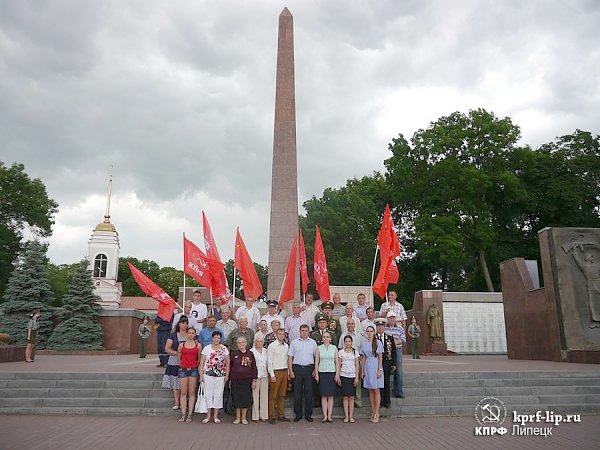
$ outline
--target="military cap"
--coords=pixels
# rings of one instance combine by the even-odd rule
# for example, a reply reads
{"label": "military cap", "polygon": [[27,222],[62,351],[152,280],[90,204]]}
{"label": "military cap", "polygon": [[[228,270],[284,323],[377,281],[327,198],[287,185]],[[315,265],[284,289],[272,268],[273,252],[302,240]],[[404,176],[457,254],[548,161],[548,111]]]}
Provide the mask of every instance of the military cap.
{"label": "military cap", "polygon": [[266,302],[267,306],[278,306],[278,302],[274,300],[269,300]]}
{"label": "military cap", "polygon": [[321,304],[321,309],[329,309],[333,310],[334,305],[333,304],[332,302],[326,301]]}
{"label": "military cap", "polygon": [[316,321],[318,322],[322,320],[328,321],[330,319],[324,314],[318,314],[316,317]]}
{"label": "military cap", "polygon": [[380,317],[375,319],[374,320],[375,325],[386,325],[386,321],[385,319]]}

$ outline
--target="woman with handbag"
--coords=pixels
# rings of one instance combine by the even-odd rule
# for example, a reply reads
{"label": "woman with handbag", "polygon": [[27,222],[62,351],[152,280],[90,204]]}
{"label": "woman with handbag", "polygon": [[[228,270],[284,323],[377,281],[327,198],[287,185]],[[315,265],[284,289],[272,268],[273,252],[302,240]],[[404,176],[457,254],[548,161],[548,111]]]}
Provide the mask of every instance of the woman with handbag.
{"label": "woman with handbag", "polygon": [[204,347],[201,353],[200,368],[200,382],[204,383],[204,387],[207,407],[208,409],[206,418],[201,421],[205,424],[212,420],[216,423],[222,422],[218,417],[219,409],[223,407],[223,394],[225,383],[229,380],[230,361],[229,352],[227,348],[220,343],[221,339],[221,332],[218,330],[214,330],[211,336],[211,344]]}
{"label": "woman with handbag", "polygon": [[252,403],[252,391],[256,386],[258,374],[255,358],[253,353],[247,349],[247,341],[245,337],[241,336],[237,340],[237,350],[231,353],[231,388],[233,392],[233,396],[236,418],[233,423],[247,425],[247,411]]}
{"label": "woman with handbag", "polygon": [[[182,415],[178,422],[191,422],[196,398],[195,393],[197,381],[199,374],[198,370],[199,366],[199,352],[202,348],[196,339],[196,329],[190,326],[187,330],[187,340],[179,345],[177,352],[180,362],[178,373],[180,388],[180,402]],[[186,416],[186,409],[188,413]]]}

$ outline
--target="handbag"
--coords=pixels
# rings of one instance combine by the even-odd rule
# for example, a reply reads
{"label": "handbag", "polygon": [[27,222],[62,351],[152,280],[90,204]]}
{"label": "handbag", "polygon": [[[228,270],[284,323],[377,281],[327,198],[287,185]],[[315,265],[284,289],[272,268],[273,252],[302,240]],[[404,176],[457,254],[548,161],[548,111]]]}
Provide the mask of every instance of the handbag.
{"label": "handbag", "polygon": [[195,407],[195,412],[198,413],[207,413],[208,411],[205,394],[204,391],[204,383],[200,383],[200,386],[199,386],[197,399]]}
{"label": "handbag", "polygon": [[223,406],[224,412],[229,415],[233,415],[235,409],[233,397],[233,390],[231,386],[231,382],[227,382],[224,387]]}

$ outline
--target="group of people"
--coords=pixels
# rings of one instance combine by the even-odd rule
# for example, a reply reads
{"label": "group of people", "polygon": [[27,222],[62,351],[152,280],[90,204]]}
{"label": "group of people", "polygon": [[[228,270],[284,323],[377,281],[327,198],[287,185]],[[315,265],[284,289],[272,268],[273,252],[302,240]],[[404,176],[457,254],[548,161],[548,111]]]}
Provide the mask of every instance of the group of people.
{"label": "group of people", "polygon": [[[372,423],[379,422],[380,406],[389,407],[391,394],[399,398],[403,397],[402,378],[402,351],[406,341],[406,313],[395,292],[391,291],[378,313],[368,305],[364,294],[358,294],[357,305],[342,305],[340,294],[333,294],[332,302],[324,301],[319,309],[313,302],[313,296],[307,293],[305,303],[293,303],[291,314],[278,310],[278,302],[267,301],[267,314],[261,315],[252,297],[246,298],[245,304],[234,311],[222,307],[219,319],[201,301],[201,291],[194,291],[192,302],[186,302],[183,312],[176,315],[170,323],[157,317],[160,366],[165,368],[162,386],[173,390],[175,409],[181,410],[180,422],[191,422],[195,406],[197,385],[201,382],[207,412],[202,422],[220,423],[219,412],[223,407],[223,394],[226,388],[231,390],[235,412],[235,424],[264,421],[272,423],[289,421],[284,412],[285,394],[292,387],[294,392],[294,421],[306,420],[311,422],[316,394],[320,397],[324,423],[332,422],[334,397],[342,396],[345,423],[354,423],[354,406],[362,407],[361,388],[368,389]],[[414,358],[418,358],[418,343],[420,328],[414,317],[407,333],[412,339]],[[144,338],[147,320],[140,327],[140,338]],[[393,393],[390,392],[390,379],[393,375]],[[164,340],[164,350],[159,346]]]}

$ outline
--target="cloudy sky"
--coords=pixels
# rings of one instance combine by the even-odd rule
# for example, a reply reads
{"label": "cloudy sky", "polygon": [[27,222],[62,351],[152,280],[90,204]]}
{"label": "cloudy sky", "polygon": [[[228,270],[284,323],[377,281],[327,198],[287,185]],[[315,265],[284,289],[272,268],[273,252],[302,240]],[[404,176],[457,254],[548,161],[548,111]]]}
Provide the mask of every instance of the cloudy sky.
{"label": "cloudy sky", "polygon": [[181,232],[201,244],[201,210],[207,212],[222,258],[232,258],[235,229],[238,225],[254,261],[267,264],[277,27],[278,15],[286,5],[294,15],[299,189],[300,203],[330,187],[342,186],[348,178],[363,176],[382,169],[389,141],[400,133],[407,137],[445,114],[482,107],[502,116],[509,116],[522,128],[522,142],[536,146],[579,128],[600,134],[600,1],[442,1],[360,0],[134,1],[12,1],[3,1],[0,16],[0,161],[24,163],[29,175],[41,178],[60,207],[48,253],[54,263],[72,263],[85,255],[91,231],[104,215],[108,175],[114,176],[111,216],[121,238],[121,254],[151,259],[162,265],[181,266]]}

